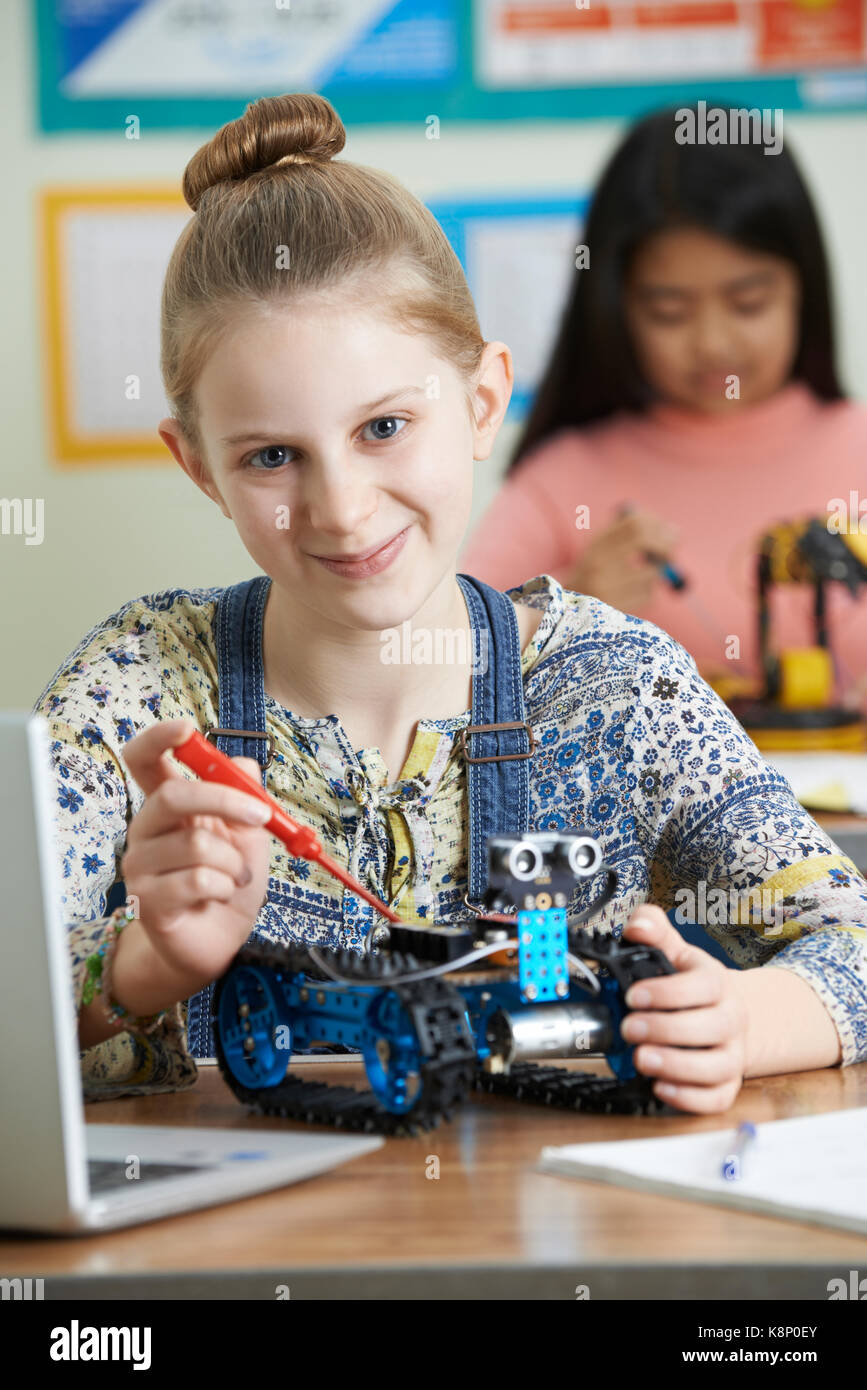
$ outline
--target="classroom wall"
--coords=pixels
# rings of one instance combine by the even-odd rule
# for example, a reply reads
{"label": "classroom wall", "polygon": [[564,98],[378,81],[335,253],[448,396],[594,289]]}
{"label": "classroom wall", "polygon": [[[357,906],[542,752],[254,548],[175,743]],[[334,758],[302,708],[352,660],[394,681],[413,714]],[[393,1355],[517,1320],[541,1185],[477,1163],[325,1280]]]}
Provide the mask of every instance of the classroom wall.
{"label": "classroom wall", "polygon": [[[137,143],[118,135],[40,137],[34,133],[35,103],[28,7],[22,0],[0,3],[0,72],[4,102],[2,255],[0,259],[3,313],[0,317],[0,374],[3,395],[2,496],[44,498],[44,543],[27,547],[22,536],[0,535],[0,708],[29,709],[62,660],[92,626],[132,597],[169,587],[229,584],[257,572],[230,522],[197,490],[166,451],[166,465],[57,469],[48,454],[39,312],[40,267],[35,256],[36,196],[43,184],[103,181],[180,180],[186,161],[214,131],[206,129],[169,136],[143,134]],[[344,157],[390,170],[422,199],[471,194],[578,190],[591,184],[620,133],[620,122],[567,123],[526,122],[479,126],[442,124],[440,141],[426,140],[424,128],[350,128]],[[867,136],[867,114],[785,117],[785,128],[819,205],[835,277],[843,378],[853,395],[867,401],[867,257],[863,247],[867,220],[867,182],[863,175]],[[479,516],[495,490],[518,427],[505,425],[490,461],[479,465],[473,516]]]}

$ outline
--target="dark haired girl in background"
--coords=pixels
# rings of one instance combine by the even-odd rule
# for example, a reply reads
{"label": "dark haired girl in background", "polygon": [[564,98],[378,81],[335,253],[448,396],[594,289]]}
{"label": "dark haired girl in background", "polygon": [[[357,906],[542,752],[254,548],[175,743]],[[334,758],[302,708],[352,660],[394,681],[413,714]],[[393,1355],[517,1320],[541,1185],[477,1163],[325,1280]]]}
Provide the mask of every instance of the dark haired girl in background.
{"label": "dark haired girl in background", "polygon": [[[828,269],[817,217],[789,151],[767,155],[762,144],[679,145],[673,108],[644,119],[632,128],[602,174],[582,236],[590,261],[577,275],[551,357],[503,486],[461,556],[461,568],[503,589],[541,572],[665,628],[693,654],[705,675],[757,673],[751,576],[757,538],[770,524],[795,517],[826,517],[833,498],[867,497],[867,408],[845,399],[836,373]],[[867,669],[867,611],[838,584],[828,596],[833,642],[853,674]],[[775,639],[785,646],[809,641],[809,592],[791,586],[775,595]],[[697,605],[667,585],[646,553],[670,559],[688,577]],[[740,665],[725,660],[740,651]]]}

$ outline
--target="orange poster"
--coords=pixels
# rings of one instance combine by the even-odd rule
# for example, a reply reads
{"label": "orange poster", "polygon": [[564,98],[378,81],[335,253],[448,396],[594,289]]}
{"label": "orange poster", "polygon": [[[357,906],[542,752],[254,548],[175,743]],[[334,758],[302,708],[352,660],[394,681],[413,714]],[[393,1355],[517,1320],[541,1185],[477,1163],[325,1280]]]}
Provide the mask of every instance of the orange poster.
{"label": "orange poster", "polygon": [[758,65],[763,68],[773,67],[795,70],[807,67],[856,63],[863,59],[865,44],[865,8],[863,0],[762,0],[759,17]]}
{"label": "orange poster", "polygon": [[580,0],[477,0],[478,78],[480,85],[494,87],[532,87],[627,82],[677,81],[721,77],[756,77],[770,73],[801,74],[819,69],[847,68],[864,63],[867,56],[867,0]]}

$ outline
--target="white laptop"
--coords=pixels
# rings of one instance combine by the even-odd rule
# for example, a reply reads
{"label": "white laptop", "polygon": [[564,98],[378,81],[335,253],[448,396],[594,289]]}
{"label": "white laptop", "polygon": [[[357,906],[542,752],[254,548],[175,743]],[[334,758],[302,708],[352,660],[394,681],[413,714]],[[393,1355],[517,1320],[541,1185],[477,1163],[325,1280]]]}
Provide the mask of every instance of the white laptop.
{"label": "white laptop", "polygon": [[70,968],[60,903],[57,850],[53,838],[53,799],[56,793],[49,761],[47,723],[41,715],[0,711],[0,1228],[73,1234],[133,1224],[228,1201],[311,1177],[383,1145],[379,1136],[339,1136],[320,1132],[85,1124]]}

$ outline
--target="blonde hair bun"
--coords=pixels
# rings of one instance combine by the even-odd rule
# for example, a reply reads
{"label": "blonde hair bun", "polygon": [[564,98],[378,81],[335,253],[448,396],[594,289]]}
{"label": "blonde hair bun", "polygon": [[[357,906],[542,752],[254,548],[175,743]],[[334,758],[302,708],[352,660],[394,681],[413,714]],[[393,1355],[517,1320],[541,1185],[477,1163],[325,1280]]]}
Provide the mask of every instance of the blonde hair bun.
{"label": "blonde hair bun", "polygon": [[242,116],[222,127],[189,161],[183,176],[182,191],[186,202],[195,212],[203,195],[210,188],[225,181],[245,179],[264,170],[296,164],[324,164],[340,152],[345,145],[346,131],[340,118],[329,101],[315,93],[299,93],[261,98],[249,105]]}

